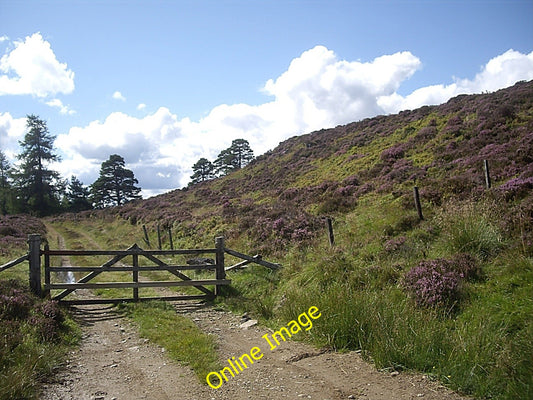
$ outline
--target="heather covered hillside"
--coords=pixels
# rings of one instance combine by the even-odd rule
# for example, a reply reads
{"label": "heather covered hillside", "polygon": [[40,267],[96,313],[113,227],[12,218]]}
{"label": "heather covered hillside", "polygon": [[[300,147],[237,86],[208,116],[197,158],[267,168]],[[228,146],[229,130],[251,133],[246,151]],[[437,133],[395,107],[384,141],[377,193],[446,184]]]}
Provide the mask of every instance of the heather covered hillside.
{"label": "heather covered hillside", "polygon": [[[462,392],[481,398],[515,399],[533,397],[533,319],[533,151],[533,82],[522,82],[499,92],[455,97],[446,104],[377,117],[288,139],[270,152],[229,175],[118,208],[59,216],[49,222],[75,246],[87,247],[81,241],[89,235],[103,246],[125,247],[136,241],[142,245],[142,224],[154,235],[156,225],[172,229],[175,247],[187,248],[213,244],[214,236],[224,234],[228,247],[250,254],[258,253],[284,266],[277,272],[257,266],[227,273],[233,284],[222,300],[227,306],[250,313],[275,327],[297,317],[301,311],[315,305],[323,312],[320,320],[306,336],[318,346],[339,350],[359,350],[380,369],[386,371],[417,370]],[[424,219],[420,219],[413,203],[413,186],[419,187]],[[324,217],[332,218],[336,245],[332,246],[328,241]],[[492,187],[485,183],[484,160],[488,161]]]}
{"label": "heather covered hillside", "polygon": [[[451,199],[476,199],[483,194],[490,195],[499,202],[507,202],[504,230],[520,232],[524,244],[532,245],[531,225],[525,219],[521,228],[516,225],[514,209],[520,205],[521,213],[532,213],[530,190],[533,186],[533,82],[523,82],[495,93],[455,97],[443,105],[402,112],[397,115],[377,117],[288,139],[272,151],[257,158],[251,165],[228,176],[139,202],[135,202],[113,211],[134,224],[160,224],[174,227],[184,235],[199,238],[221,232],[230,237],[246,237],[250,246],[267,253],[284,249],[289,245],[308,243],[323,232],[322,215],[337,216],[355,210],[360,199],[389,196],[407,212],[413,210],[412,191],[414,185],[419,185],[423,207],[439,206]],[[489,191],[485,190],[483,163],[485,159],[489,162],[493,188]]]}
{"label": "heather covered hillside", "polygon": [[0,215],[0,261],[3,257],[19,255],[26,251],[27,253],[27,240],[29,234],[38,234],[45,235],[46,229],[44,225],[40,219],[27,215],[19,214],[17,215]]}

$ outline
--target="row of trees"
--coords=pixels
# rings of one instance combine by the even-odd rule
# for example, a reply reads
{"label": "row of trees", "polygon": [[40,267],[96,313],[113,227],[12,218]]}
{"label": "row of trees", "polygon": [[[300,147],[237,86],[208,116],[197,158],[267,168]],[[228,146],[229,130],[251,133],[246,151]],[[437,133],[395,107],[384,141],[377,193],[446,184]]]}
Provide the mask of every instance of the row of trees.
{"label": "row of trees", "polygon": [[27,132],[23,141],[19,142],[22,151],[17,157],[20,161],[19,166],[11,166],[4,153],[0,150],[0,214],[23,213],[29,213],[39,216],[43,216],[62,211],[77,211],[123,204],[133,199],[140,198],[140,188],[136,186],[138,182],[132,171],[126,168],[124,159],[116,154],[110,156],[108,160],[102,163],[98,179],[87,188],[77,177],[72,176],[70,181],[61,178],[58,172],[49,169],[49,164],[60,159],[55,150],[53,145],[55,137],[49,133],[46,123],[37,116],[33,115],[27,115]]}
{"label": "row of trees", "polygon": [[194,184],[210,180],[218,176],[222,176],[239,169],[250,163],[254,158],[253,150],[251,148],[248,141],[244,139],[235,139],[229,148],[221,151],[213,163],[205,158],[202,158],[192,166],[193,174],[191,177],[191,184]]}
{"label": "row of trees", "polygon": [[[12,166],[0,148],[0,215],[19,213],[27,213],[43,216],[63,211],[77,212],[89,209],[120,205],[141,197],[137,179],[132,171],[126,168],[124,158],[115,153],[102,163],[98,179],[87,188],[75,175],[70,180],[62,179],[59,173],[49,168],[49,164],[61,160],[54,147],[55,136],[50,134],[45,121],[34,115],[28,115],[26,124],[28,129],[23,141],[20,141],[21,153],[16,156],[21,162],[16,166]],[[203,182],[239,169],[250,163],[254,158],[253,150],[245,139],[235,139],[229,148],[221,151],[213,163],[202,157],[193,167],[192,184]]]}

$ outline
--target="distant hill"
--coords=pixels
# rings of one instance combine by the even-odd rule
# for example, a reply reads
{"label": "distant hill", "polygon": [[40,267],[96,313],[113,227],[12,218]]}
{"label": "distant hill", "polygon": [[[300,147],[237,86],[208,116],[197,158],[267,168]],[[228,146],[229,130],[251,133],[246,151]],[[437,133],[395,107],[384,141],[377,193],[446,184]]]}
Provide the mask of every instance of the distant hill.
{"label": "distant hill", "polygon": [[231,236],[247,234],[253,246],[269,251],[283,248],[289,242],[304,242],[313,238],[322,226],[320,217],[347,212],[356,207],[359,199],[368,194],[391,194],[405,203],[406,209],[412,208],[412,186],[419,185],[423,204],[438,206],[447,199],[455,197],[466,198],[478,195],[484,191],[483,160],[488,160],[494,190],[508,190],[507,196],[514,196],[532,187],[533,173],[533,82],[522,82],[494,93],[458,96],[439,106],[429,106],[388,116],[380,116],[291,138],[258,158],[248,166],[230,175],[141,201],[131,203],[122,208],[111,210],[134,223],[160,223],[164,226],[175,226],[200,236],[220,230]]}

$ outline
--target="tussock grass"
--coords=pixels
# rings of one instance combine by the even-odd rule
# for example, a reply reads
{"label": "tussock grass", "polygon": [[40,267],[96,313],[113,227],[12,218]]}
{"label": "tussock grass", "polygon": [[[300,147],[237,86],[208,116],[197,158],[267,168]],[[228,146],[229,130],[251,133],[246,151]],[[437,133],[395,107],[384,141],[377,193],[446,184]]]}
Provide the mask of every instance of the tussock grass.
{"label": "tussock grass", "polygon": [[442,230],[442,242],[445,248],[451,253],[458,253],[467,252],[477,257],[482,260],[486,260],[496,255],[504,246],[503,238],[496,224],[493,222],[497,220],[496,210],[499,210],[496,204],[489,202],[480,202],[476,203],[469,201],[461,203],[454,203],[450,204],[437,216],[438,224]]}

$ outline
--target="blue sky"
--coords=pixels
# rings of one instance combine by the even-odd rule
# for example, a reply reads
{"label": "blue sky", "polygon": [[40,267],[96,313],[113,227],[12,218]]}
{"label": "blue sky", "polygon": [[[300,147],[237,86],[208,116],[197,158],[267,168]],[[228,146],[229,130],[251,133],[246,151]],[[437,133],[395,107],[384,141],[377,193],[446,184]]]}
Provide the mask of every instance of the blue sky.
{"label": "blue sky", "polygon": [[95,181],[101,163],[114,153],[122,155],[139,180],[145,197],[187,185],[193,164],[202,156],[211,160],[235,138],[247,138],[257,156],[289,137],[381,114],[387,114],[427,104],[438,104],[457,94],[491,91],[533,78],[533,0],[450,1],[366,0],[339,1],[311,0],[263,1],[259,0],[93,1],[24,1],[0,0],[0,146],[14,163],[27,114],[37,114],[47,122],[63,160],[54,167],[66,178],[75,173],[86,185]]}

